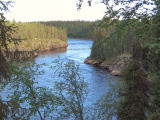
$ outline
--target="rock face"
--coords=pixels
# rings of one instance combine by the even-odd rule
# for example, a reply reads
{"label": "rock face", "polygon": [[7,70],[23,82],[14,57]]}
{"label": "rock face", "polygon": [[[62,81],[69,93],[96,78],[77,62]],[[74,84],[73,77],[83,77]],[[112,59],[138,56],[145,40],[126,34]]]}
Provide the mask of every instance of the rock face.
{"label": "rock face", "polygon": [[109,71],[111,75],[117,76],[121,76],[121,72],[125,65],[129,60],[131,57],[130,55],[120,55],[122,56],[118,56],[116,60],[111,62],[112,63],[103,62],[99,62],[99,61],[94,59],[90,57],[86,58],[84,62],[84,63],[94,65],[107,70]]}

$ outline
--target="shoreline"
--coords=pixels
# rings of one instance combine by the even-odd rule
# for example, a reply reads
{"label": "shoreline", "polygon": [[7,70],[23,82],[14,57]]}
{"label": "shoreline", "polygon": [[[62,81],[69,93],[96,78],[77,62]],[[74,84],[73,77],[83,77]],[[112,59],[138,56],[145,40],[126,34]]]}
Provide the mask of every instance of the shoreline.
{"label": "shoreline", "polygon": [[7,61],[22,60],[31,59],[36,57],[40,54],[39,53],[43,52],[50,51],[62,48],[67,48],[68,44],[64,44],[66,45],[61,45],[59,46],[55,45],[54,47],[50,48],[35,50],[29,50],[25,49],[21,50],[22,49],[18,50],[20,49],[12,50],[8,51],[6,56]]}
{"label": "shoreline", "polygon": [[120,55],[122,56],[118,56],[116,60],[109,63],[105,62],[106,61],[100,62],[99,60],[95,60],[95,59],[91,57],[87,57],[84,61],[85,64],[89,64],[106,70],[112,75],[115,76],[120,76],[122,75],[122,71],[124,67],[128,62],[131,57],[130,55]]}
{"label": "shoreline", "polygon": [[114,64],[108,64],[104,62],[101,62],[90,57],[87,57],[84,62],[85,64],[89,64],[100,68],[103,69],[107,70],[111,75],[116,76],[121,76],[121,70],[117,69],[114,69]]}

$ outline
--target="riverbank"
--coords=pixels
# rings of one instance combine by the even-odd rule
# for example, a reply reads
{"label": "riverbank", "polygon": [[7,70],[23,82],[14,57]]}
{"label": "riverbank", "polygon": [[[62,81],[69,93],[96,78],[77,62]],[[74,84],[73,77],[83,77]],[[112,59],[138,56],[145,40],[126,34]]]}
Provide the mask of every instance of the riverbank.
{"label": "riverbank", "polygon": [[106,69],[111,75],[116,76],[120,76],[122,75],[122,71],[124,67],[127,63],[131,57],[130,55],[124,54],[122,55],[117,57],[114,61],[108,62],[104,61],[102,62],[99,60],[97,60],[91,57],[86,58],[84,62],[84,63],[89,64],[102,68],[102,69]]}
{"label": "riverbank", "polygon": [[[3,52],[6,57],[7,61],[16,60],[22,60],[29,59],[37,57],[39,53],[46,51],[49,51],[61,48],[66,48],[68,45],[69,44],[65,41],[58,40],[54,41],[52,41],[52,43],[50,39],[50,44],[46,43],[44,42],[46,41],[41,42],[37,43],[39,42],[36,43],[31,40],[25,40],[27,41],[22,41],[21,43],[16,46],[11,45],[8,52]],[[28,45],[29,44],[31,45]]]}
{"label": "riverbank", "polygon": [[34,58],[37,56],[38,56],[38,52],[36,51],[9,51],[6,53],[8,54],[4,56],[6,56],[6,60],[9,61],[13,61],[26,60]]}
{"label": "riverbank", "polygon": [[[68,45],[67,40],[65,41],[63,41],[59,39],[40,39],[34,38],[36,39],[31,39],[23,40],[17,45],[16,46],[12,44],[9,45],[9,52],[8,50],[7,55],[5,55],[8,61],[13,60],[22,60],[36,57],[41,52],[54,50],[60,48],[66,48]],[[4,53],[6,53],[5,51]]]}
{"label": "riverbank", "polygon": [[[7,60],[20,60],[32,58],[38,56],[38,53],[44,51],[48,51],[53,50],[59,48],[65,48],[68,46],[67,39],[67,33],[65,29],[47,25],[42,24],[38,22],[37,23],[31,22],[30,23],[26,22],[14,22],[14,23],[16,27],[16,32],[13,33],[12,37],[15,39],[19,40],[17,44],[11,43],[8,44],[8,50],[9,51],[5,52],[5,49],[3,53]],[[8,24],[14,24],[9,22]]]}
{"label": "riverbank", "polygon": [[17,45],[16,46],[12,44],[10,45],[9,46],[9,50],[12,51],[31,51],[35,50],[39,52],[44,51],[51,50],[59,48],[67,47],[68,45],[67,40],[64,41],[59,39],[53,39],[55,38],[51,39],[45,39],[35,38],[33,39],[29,39],[23,40]]}

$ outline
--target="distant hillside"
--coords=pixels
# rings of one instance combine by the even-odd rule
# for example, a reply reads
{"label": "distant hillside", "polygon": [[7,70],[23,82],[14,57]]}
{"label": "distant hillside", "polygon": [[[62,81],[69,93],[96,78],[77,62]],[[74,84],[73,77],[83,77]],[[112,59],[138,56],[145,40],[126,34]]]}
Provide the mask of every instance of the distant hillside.
{"label": "distant hillside", "polygon": [[59,27],[60,27],[67,30],[67,33],[68,37],[73,38],[81,38],[92,39],[94,31],[94,29],[96,26],[98,22],[96,21],[97,22],[82,21],[49,21],[47,22],[40,22],[47,25],[49,25]]}

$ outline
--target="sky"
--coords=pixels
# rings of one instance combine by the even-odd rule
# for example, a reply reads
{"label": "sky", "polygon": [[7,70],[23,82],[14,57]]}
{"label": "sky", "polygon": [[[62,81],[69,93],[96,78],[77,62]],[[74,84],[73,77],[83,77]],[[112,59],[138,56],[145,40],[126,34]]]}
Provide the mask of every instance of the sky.
{"label": "sky", "polygon": [[96,2],[92,2],[92,6],[90,8],[87,3],[88,2],[84,2],[80,11],[78,11],[76,6],[77,0],[14,0],[15,3],[11,5],[14,6],[10,8],[10,12],[6,13],[6,16],[8,20],[14,20],[23,22],[38,21],[43,21],[62,20],[64,21],[69,20],[71,21],[76,20],[80,20],[93,21],[102,19],[105,13],[105,11],[106,9],[104,4]]}

